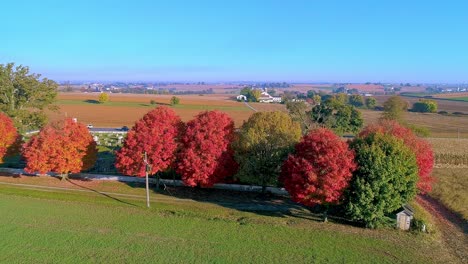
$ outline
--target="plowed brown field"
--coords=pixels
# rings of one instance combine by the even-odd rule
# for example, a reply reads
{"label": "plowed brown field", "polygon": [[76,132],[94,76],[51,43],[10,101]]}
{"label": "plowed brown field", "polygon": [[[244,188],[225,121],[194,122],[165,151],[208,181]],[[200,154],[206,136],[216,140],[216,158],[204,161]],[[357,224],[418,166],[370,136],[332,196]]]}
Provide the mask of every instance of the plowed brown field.
{"label": "plowed brown field", "polygon": [[[57,105],[60,109],[56,112],[48,112],[50,120],[55,120],[67,117],[75,117],[81,122],[92,124],[96,127],[112,127],[131,126],[146,113],[157,105],[150,105],[150,101],[153,100],[159,105],[168,105],[172,95],[154,95],[132,94],[110,94],[110,102],[105,104],[92,103],[98,99],[99,93],[61,93],[58,97]],[[243,121],[249,118],[254,112],[244,105],[244,103],[233,101],[230,95],[206,95],[202,96],[194,95],[180,95],[180,105],[173,108],[183,121],[187,121],[205,109],[217,109],[230,115],[238,128]],[[275,107],[265,106],[267,109],[275,110]]]}

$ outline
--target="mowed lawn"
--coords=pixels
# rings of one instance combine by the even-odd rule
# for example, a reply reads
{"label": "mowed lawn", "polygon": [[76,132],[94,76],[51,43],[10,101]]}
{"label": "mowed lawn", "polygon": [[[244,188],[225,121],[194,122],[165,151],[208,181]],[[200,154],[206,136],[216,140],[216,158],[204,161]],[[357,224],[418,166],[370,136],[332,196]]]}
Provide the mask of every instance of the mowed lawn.
{"label": "mowed lawn", "polygon": [[[0,177],[0,233],[0,262],[7,263],[24,262],[47,263],[81,263],[96,262],[117,263],[127,262],[178,263],[397,263],[402,262],[415,263],[456,262],[437,237],[404,232],[391,229],[369,230],[345,225],[312,221],[306,216],[273,215],[264,213],[245,212],[208,202],[199,202],[188,199],[180,199],[165,195],[152,193],[152,208],[146,209],[142,198],[110,194],[104,195],[90,190],[100,190],[102,186],[120,192],[131,187],[122,183],[97,183],[82,191],[71,191],[38,187],[11,185],[14,181],[26,183],[27,179],[13,180],[9,177]],[[144,189],[134,188],[132,194],[143,194]]]}

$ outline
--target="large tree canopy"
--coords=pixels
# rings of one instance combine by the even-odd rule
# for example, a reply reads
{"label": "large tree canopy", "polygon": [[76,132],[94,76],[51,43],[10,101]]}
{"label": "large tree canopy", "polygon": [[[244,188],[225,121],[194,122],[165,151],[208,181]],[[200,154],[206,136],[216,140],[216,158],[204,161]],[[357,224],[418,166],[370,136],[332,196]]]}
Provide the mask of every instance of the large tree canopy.
{"label": "large tree canopy", "polygon": [[424,193],[431,191],[433,179],[431,175],[434,164],[434,157],[432,149],[429,143],[421,138],[418,138],[410,129],[403,126],[393,120],[380,120],[378,124],[370,125],[365,128],[359,135],[359,137],[365,137],[373,133],[385,133],[394,136],[403,140],[406,145],[411,149],[416,156],[419,179],[417,185],[419,192]]}
{"label": "large tree canopy", "polygon": [[355,152],[358,168],[353,174],[349,189],[347,190],[345,207],[348,214],[353,220],[361,221],[369,227],[375,227],[383,223],[386,216],[399,208],[413,198],[416,194],[416,183],[418,179],[418,170],[415,156],[413,152],[406,146],[402,140],[387,134],[377,133],[373,133],[363,137],[359,137],[354,140],[351,145]]}
{"label": "large tree canopy", "polygon": [[138,176],[142,177],[145,176],[146,165],[143,158],[144,153],[147,153],[148,162],[151,166],[150,174],[155,174],[158,172],[166,170],[175,161],[175,152],[178,146],[180,132],[183,128],[183,124],[180,119],[172,109],[164,106],[160,106],[144,115],[132,128],[128,133],[122,148],[116,153],[116,168],[124,174]]}
{"label": "large tree canopy", "polygon": [[42,127],[46,122],[46,116],[43,110],[50,108],[56,97],[58,85],[53,81],[46,78],[41,79],[39,74],[30,73],[28,67],[20,66],[15,67],[13,63],[4,65],[0,65],[0,110],[4,112],[14,120],[15,124],[20,130],[35,129]]}
{"label": "large tree canopy", "polygon": [[23,148],[23,155],[27,163],[24,171],[32,173],[37,172],[41,173],[52,172],[61,174],[65,179],[69,173],[77,173],[81,171],[89,169],[93,167],[97,158],[97,153],[96,144],[86,126],[83,124],[75,122],[71,119],[66,120],[53,123],[45,127],[36,135],[32,137],[30,141],[25,144]]}
{"label": "large tree canopy", "polygon": [[182,149],[178,155],[176,170],[182,177],[184,184],[191,186],[211,187],[216,183],[221,182],[227,177],[231,176],[237,172],[238,166],[233,157],[233,152],[231,148],[231,144],[234,139],[234,122],[227,114],[217,111],[207,111],[199,114],[192,120],[187,123],[185,132],[181,139],[181,145]]}
{"label": "large tree canopy", "polygon": [[341,135],[347,132],[356,133],[361,129],[363,124],[363,120],[361,114],[354,106],[348,105],[342,102],[343,98],[337,95],[337,98],[331,98],[320,104],[313,107],[311,112],[309,113],[313,121],[314,122],[324,127],[330,128],[337,134]]}
{"label": "large tree canopy", "polygon": [[301,129],[299,124],[295,122],[285,113],[277,111],[275,112],[256,112],[245,122],[240,129],[239,136],[234,144],[236,153],[236,159],[240,166],[238,177],[242,180],[256,184],[262,185],[265,190],[266,184],[275,185],[280,171],[280,167],[290,151],[299,140],[301,136]]}
{"label": "large tree canopy", "polygon": [[352,171],[357,167],[354,161],[354,153],[349,148],[347,143],[343,141],[329,129],[321,128],[309,132],[295,147],[295,154],[290,155],[283,165],[280,179],[284,184],[285,189],[288,191],[294,201],[305,205],[312,206],[318,204],[331,204],[339,202],[345,188],[348,187],[352,175]]}

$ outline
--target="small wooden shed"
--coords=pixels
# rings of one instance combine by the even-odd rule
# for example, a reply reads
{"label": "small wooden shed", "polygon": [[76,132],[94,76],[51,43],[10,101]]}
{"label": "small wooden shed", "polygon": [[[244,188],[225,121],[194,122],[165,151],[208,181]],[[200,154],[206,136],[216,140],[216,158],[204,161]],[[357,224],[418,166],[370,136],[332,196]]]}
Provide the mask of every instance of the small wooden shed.
{"label": "small wooden shed", "polygon": [[397,228],[404,230],[409,230],[411,225],[411,221],[413,218],[414,214],[414,210],[409,205],[405,205],[401,208],[403,209],[395,215],[397,215]]}

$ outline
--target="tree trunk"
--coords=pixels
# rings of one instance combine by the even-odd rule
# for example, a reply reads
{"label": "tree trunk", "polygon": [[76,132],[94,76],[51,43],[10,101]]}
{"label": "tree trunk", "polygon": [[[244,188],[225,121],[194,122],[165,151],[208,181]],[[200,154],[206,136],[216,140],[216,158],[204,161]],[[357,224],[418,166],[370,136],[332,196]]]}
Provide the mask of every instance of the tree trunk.
{"label": "tree trunk", "polygon": [[62,173],[61,176],[61,180],[64,181],[70,179],[68,177],[68,173]]}

